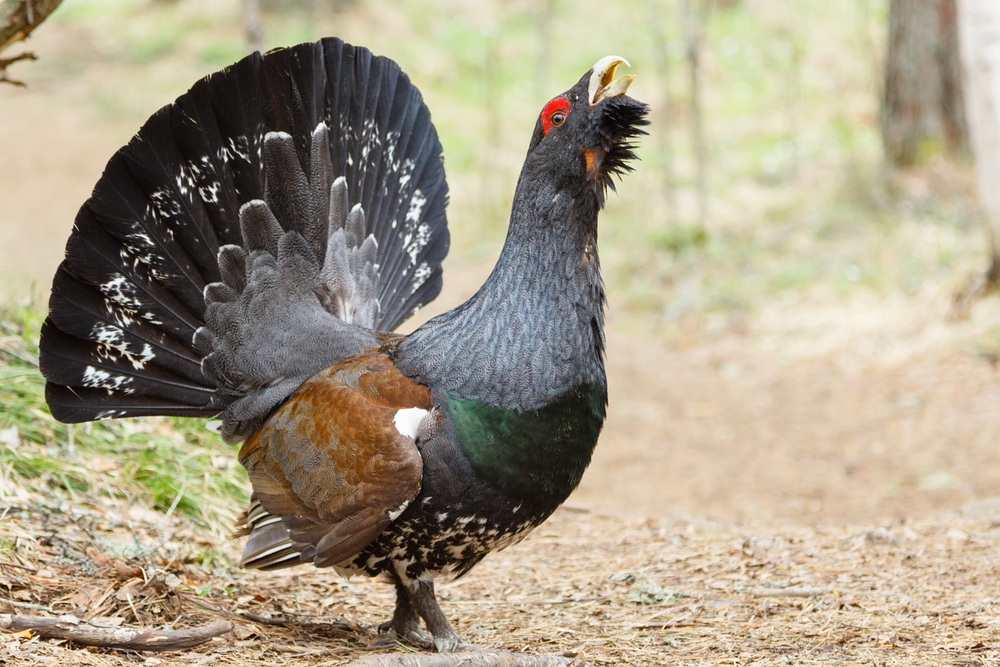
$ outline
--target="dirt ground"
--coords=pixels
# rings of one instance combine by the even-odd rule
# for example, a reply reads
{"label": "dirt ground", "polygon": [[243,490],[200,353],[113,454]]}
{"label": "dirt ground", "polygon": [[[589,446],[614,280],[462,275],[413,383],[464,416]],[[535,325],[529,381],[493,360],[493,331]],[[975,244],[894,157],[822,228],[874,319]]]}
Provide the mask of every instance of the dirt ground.
{"label": "dirt ground", "polygon": [[[995,582],[999,573],[1000,502],[980,503],[934,519],[913,520],[872,528],[779,526],[705,519],[628,520],[566,507],[520,545],[489,558],[468,577],[438,590],[442,604],[467,642],[511,651],[569,657],[597,665],[955,665],[996,665],[1000,638]],[[190,557],[208,541],[188,524],[101,501],[64,510],[50,507],[8,508],[0,538],[19,540],[17,550],[0,567],[0,592],[12,602],[0,603],[0,624],[4,613],[47,615],[73,614],[98,626],[185,629],[223,620],[233,624],[232,632],[190,650],[155,654],[80,648],[64,641],[0,634],[0,665],[63,664],[96,666],[213,664],[228,665],[346,664],[367,656],[413,650],[403,645],[386,645],[373,630],[392,609],[392,587],[367,580],[344,581],[313,569],[266,574],[218,568],[209,573]]]}
{"label": "dirt ground", "polygon": [[[773,305],[749,320],[742,332],[656,338],[634,321],[609,315],[610,413],[594,462],[568,506],[519,546],[491,557],[464,579],[440,589],[443,607],[465,639],[478,645],[579,659],[597,665],[829,665],[987,665],[1000,663],[996,584],[1000,570],[1000,520],[996,358],[984,341],[1000,317],[1000,303],[980,301],[966,320],[948,319],[951,293],[945,289],[899,300],[862,296],[842,304],[819,298]],[[78,498],[70,502],[47,499],[7,503],[0,536],[16,547],[0,556],[0,597],[15,603],[0,612],[49,616],[71,613],[99,624],[182,629],[224,619],[234,623],[234,631],[193,650],[156,654],[82,648],[61,640],[0,635],[0,664],[172,665],[212,663],[237,665],[339,664],[410,647],[381,645],[374,628],[392,612],[392,589],[379,582],[341,579],[309,569],[273,574],[247,573],[232,567],[239,545],[218,541],[189,523],[100,499]],[[489,267],[458,263],[437,310],[461,300]],[[205,564],[204,551],[224,554]]]}

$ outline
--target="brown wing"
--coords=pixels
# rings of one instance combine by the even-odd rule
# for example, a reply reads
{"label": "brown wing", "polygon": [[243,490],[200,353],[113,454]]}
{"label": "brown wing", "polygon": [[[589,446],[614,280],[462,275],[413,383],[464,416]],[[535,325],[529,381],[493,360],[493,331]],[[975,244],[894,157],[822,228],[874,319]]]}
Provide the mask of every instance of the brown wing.
{"label": "brown wing", "polygon": [[335,364],[304,383],[241,448],[240,461],[248,471],[255,495],[245,523],[251,531],[242,561],[245,566],[263,568],[282,567],[312,560],[319,567],[340,564],[366,547],[416,496],[421,485],[422,461],[413,439],[397,430],[394,419],[398,410],[412,408],[431,409],[429,390],[400,374],[385,354],[376,352]]}

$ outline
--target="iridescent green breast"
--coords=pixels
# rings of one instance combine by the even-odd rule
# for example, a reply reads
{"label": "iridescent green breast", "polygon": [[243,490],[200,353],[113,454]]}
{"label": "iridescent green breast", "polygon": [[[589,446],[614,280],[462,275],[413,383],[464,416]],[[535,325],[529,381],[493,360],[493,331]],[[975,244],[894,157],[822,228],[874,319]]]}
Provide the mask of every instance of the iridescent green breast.
{"label": "iridescent green breast", "polygon": [[540,409],[520,411],[492,406],[477,400],[460,400],[448,396],[448,409],[460,443],[461,450],[479,477],[510,496],[544,502],[561,503],[577,485],[590,460],[606,415],[607,393],[604,384],[590,383],[574,387]]}

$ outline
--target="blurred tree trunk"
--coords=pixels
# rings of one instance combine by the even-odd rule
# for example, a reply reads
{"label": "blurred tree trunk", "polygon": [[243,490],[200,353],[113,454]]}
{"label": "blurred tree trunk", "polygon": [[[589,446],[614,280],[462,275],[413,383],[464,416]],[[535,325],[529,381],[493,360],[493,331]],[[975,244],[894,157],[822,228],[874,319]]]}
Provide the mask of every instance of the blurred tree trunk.
{"label": "blurred tree trunk", "polygon": [[709,0],[685,0],[683,7],[683,15],[690,81],[690,110],[692,125],[692,143],[696,161],[697,175],[698,210],[698,227],[702,230],[706,229],[708,217],[707,160],[703,123],[701,55],[710,6]]}
{"label": "blurred tree trunk", "polygon": [[963,102],[955,0],[890,0],[889,37],[880,120],[886,157],[897,166],[912,165],[929,152],[957,153],[968,149],[968,133]]}
{"label": "blurred tree trunk", "polygon": [[988,222],[991,240],[991,263],[986,277],[988,286],[995,286],[1000,278],[1000,0],[959,0],[959,11],[961,35],[961,55],[964,68],[968,122],[975,156],[979,199]]}
{"label": "blurred tree trunk", "polygon": [[264,28],[261,18],[261,13],[259,0],[243,0],[242,5],[243,24],[247,42],[251,52],[256,51],[262,51],[263,47]]}
{"label": "blurred tree trunk", "polygon": [[661,142],[664,182],[663,193],[667,210],[667,222],[672,224],[678,218],[672,137],[674,124],[673,99],[671,92],[671,72],[669,50],[669,42],[664,27],[669,18],[658,0],[646,0],[650,31],[655,49],[655,58],[663,92],[662,104],[658,105],[662,116],[659,135]]}

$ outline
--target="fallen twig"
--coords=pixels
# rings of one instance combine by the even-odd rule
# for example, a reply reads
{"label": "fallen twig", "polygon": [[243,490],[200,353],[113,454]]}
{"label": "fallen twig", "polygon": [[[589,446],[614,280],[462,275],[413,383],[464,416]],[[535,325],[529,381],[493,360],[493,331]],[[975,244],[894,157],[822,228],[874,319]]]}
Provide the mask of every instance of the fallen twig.
{"label": "fallen twig", "polygon": [[547,667],[566,666],[581,667],[586,664],[582,660],[555,656],[540,656],[508,652],[464,652],[447,654],[398,654],[369,656],[350,663],[344,667],[523,667]]}
{"label": "fallen twig", "polygon": [[215,622],[201,627],[179,630],[151,630],[127,627],[104,627],[91,625],[74,616],[46,617],[0,614],[0,628],[11,632],[32,631],[43,637],[47,637],[71,640],[82,645],[142,651],[170,651],[194,647],[232,630],[232,624],[224,621]]}
{"label": "fallen twig", "polygon": [[0,598],[0,603],[5,604],[9,604],[11,607],[30,610],[52,612],[51,608],[47,606],[38,604],[24,602]]}
{"label": "fallen twig", "polygon": [[364,630],[348,623],[308,621],[291,618],[283,615],[275,618],[271,618],[249,612],[232,612],[179,592],[175,591],[180,599],[208,611],[236,620],[248,621],[262,625],[280,627],[288,627],[292,626],[301,628],[314,630],[318,629],[334,631],[345,634],[363,634]]}
{"label": "fallen twig", "polygon": [[747,589],[749,593],[756,597],[812,597],[828,593],[830,589],[822,588],[792,587],[784,588],[764,588]]}
{"label": "fallen twig", "polygon": [[232,613],[234,617],[253,622],[262,625],[280,627],[285,627],[296,622],[295,620],[284,616],[274,617],[269,617],[249,612]]}
{"label": "fallen twig", "polygon": [[267,648],[275,652],[290,654],[297,658],[310,657],[320,657],[346,655],[356,650],[347,648],[335,649],[326,648],[318,649],[310,649],[302,647],[277,645],[272,645]]}
{"label": "fallen twig", "polygon": [[647,621],[631,626],[637,629],[662,629],[673,628],[694,627],[710,625],[709,623],[698,621]]}
{"label": "fallen twig", "polygon": [[0,561],[0,567],[5,567],[14,568],[26,571],[32,574],[37,574],[38,569],[31,567],[27,566],[9,562],[5,561]]}

